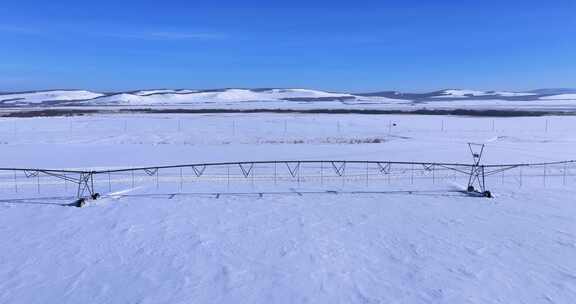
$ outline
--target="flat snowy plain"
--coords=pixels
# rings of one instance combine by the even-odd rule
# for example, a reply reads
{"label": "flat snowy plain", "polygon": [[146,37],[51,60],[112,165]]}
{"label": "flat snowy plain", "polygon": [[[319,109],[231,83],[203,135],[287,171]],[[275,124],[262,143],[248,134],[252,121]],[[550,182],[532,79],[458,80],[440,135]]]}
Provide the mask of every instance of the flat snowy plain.
{"label": "flat snowy plain", "polygon": [[[348,185],[333,186],[342,193],[298,194],[298,188],[287,194],[200,196],[196,195],[119,197],[101,190],[105,197],[83,208],[61,207],[49,199],[27,201],[6,199],[13,193],[12,185],[0,185],[0,303],[576,303],[576,180],[573,176],[525,177],[522,184],[516,172],[492,177],[487,184],[496,196],[492,199],[466,197],[448,191],[465,185],[460,181],[436,180],[436,192],[405,194],[377,193],[345,193]],[[542,162],[573,159],[576,148],[576,117],[480,118],[447,116],[231,114],[205,115],[156,115],[152,114],[0,119],[0,167],[77,168],[107,168],[225,161],[331,159],[352,160],[472,162],[466,142],[487,143],[484,163]],[[389,183],[371,183],[370,189],[386,190]],[[142,193],[162,192],[151,186]]]}

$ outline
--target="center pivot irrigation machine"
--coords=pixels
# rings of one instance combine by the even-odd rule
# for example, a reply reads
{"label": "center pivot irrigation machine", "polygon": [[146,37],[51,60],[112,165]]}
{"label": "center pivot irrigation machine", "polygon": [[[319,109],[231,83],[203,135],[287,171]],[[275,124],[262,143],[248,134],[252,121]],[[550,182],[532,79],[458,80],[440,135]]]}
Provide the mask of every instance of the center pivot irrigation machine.
{"label": "center pivot irrigation machine", "polygon": [[[101,196],[160,195],[214,195],[218,197],[224,194],[270,194],[293,193],[300,195],[307,193],[369,192],[376,193],[414,193],[433,192],[437,193],[454,192],[470,196],[491,198],[492,194],[487,188],[487,181],[520,187],[524,184],[535,183],[544,186],[551,183],[566,185],[576,172],[576,161],[567,161],[540,163],[496,164],[481,164],[485,146],[481,144],[468,143],[473,163],[404,162],[398,161],[350,160],[307,160],[204,163],[164,166],[91,170],[74,170],[19,168],[0,168],[0,202],[35,199],[44,201],[61,199],[75,202],[66,205],[82,207],[87,200],[94,200]],[[452,191],[446,188],[446,184],[460,184],[462,188]]]}

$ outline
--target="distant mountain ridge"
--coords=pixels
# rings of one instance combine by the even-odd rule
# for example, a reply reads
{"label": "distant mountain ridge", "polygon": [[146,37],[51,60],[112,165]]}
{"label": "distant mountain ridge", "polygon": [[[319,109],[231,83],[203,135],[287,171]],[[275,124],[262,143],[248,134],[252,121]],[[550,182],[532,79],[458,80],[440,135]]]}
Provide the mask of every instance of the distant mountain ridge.
{"label": "distant mountain ridge", "polygon": [[576,88],[547,88],[543,89],[539,89],[528,91],[528,92],[532,93],[550,95],[569,94],[575,94],[576,92]]}
{"label": "distant mountain ridge", "polygon": [[151,89],[121,92],[96,92],[85,90],[50,90],[0,93],[0,107],[55,106],[134,106],[185,105],[240,105],[244,106],[248,104],[271,105],[309,104],[336,105],[341,104],[346,106],[363,105],[371,105],[424,104],[429,105],[473,103],[477,101],[480,105],[495,101],[502,102],[528,101],[546,103],[553,101],[573,101],[576,106],[576,89],[541,89],[524,92],[500,91],[488,91],[457,89],[448,89],[423,93],[409,93],[394,91],[387,91],[364,93],[346,93],[307,89],[281,88],[259,88],[253,89],[231,88],[221,89]]}

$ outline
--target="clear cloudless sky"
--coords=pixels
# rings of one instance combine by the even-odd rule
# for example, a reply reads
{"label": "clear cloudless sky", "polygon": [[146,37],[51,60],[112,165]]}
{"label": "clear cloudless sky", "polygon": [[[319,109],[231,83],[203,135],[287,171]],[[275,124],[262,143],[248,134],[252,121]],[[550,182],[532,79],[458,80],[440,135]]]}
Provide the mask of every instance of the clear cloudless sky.
{"label": "clear cloudless sky", "polygon": [[290,87],[303,87],[342,91],[368,91],[387,90],[422,91],[443,88],[458,88],[523,90],[548,87],[576,87],[576,0],[498,0],[310,1],[218,1],[66,0],[50,1],[0,0],[0,90],[5,91],[59,88],[80,88],[108,91],[154,88]]}

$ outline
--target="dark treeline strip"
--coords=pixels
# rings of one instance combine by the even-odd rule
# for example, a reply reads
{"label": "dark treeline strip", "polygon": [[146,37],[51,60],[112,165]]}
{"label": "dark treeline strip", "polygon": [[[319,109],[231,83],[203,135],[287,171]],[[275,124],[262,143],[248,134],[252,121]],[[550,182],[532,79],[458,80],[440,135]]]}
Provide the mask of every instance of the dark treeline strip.
{"label": "dark treeline strip", "polygon": [[537,111],[515,110],[483,110],[449,109],[445,110],[431,109],[405,110],[382,110],[360,109],[256,109],[164,109],[142,108],[132,108],[130,109],[57,109],[27,110],[1,113],[0,117],[45,117],[68,116],[79,116],[91,114],[137,113],[162,114],[201,114],[264,113],[293,114],[354,114],[377,115],[442,115],[463,116],[486,117],[532,117],[556,115],[576,115],[576,111]]}

